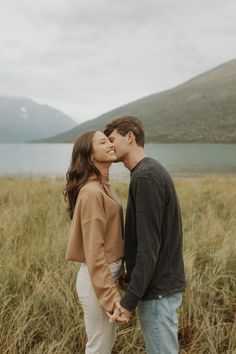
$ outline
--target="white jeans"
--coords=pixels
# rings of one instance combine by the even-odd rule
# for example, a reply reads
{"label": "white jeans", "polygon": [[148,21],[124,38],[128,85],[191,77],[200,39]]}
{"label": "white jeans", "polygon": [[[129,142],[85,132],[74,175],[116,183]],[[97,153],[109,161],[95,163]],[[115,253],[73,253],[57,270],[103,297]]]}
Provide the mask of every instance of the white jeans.
{"label": "white jeans", "polygon": [[[96,297],[90,278],[87,267],[86,263],[82,263],[77,278],[76,284],[76,288],[79,299],[83,309],[87,338],[87,342],[86,347],[85,354],[111,354],[112,347],[114,346],[116,334],[117,327],[117,323],[109,323],[108,318],[105,311],[100,305]],[[120,259],[119,261],[109,264],[109,268],[111,272],[112,277],[114,281],[118,279],[120,274],[121,266],[122,262]]]}

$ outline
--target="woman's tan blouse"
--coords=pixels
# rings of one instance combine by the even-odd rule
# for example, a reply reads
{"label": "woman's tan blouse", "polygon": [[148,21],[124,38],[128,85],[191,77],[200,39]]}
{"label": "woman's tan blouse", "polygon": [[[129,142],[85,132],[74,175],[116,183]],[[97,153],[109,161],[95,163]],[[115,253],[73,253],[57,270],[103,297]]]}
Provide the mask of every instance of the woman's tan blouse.
{"label": "woman's tan blouse", "polygon": [[112,312],[115,301],[120,301],[120,296],[116,286],[112,279],[108,264],[123,258],[124,254],[123,237],[123,215],[122,208],[108,183],[104,184],[100,183],[97,179],[91,179],[81,189],[78,195],[71,226],[67,250],[66,255],[66,259],[81,262],[86,262],[95,293],[101,306],[107,311]]}

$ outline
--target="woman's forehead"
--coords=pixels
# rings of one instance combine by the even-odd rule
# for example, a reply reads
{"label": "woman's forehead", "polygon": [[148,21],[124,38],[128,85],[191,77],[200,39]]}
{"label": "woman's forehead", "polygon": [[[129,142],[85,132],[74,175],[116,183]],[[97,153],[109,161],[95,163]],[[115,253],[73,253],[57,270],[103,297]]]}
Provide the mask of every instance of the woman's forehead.
{"label": "woman's forehead", "polygon": [[93,138],[94,141],[99,141],[101,139],[105,139],[103,138],[107,139],[108,138],[104,135],[105,134],[100,131],[96,131]]}

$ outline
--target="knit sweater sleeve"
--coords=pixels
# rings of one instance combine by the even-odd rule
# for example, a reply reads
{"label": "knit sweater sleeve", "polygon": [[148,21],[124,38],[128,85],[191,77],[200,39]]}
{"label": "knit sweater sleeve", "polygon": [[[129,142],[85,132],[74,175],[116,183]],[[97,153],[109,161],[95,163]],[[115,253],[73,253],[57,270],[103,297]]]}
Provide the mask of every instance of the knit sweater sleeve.
{"label": "knit sweater sleeve", "polygon": [[142,177],[137,180],[134,193],[135,203],[136,234],[137,240],[137,251],[135,265],[132,272],[131,277],[127,291],[121,301],[121,305],[130,311],[134,310],[138,302],[143,296],[153,275],[158,260],[161,238],[161,229],[164,207],[164,187],[156,183],[156,181],[149,178]]}
{"label": "knit sweater sleeve", "polygon": [[104,209],[102,193],[99,191],[93,190],[84,197],[82,201],[81,212],[81,220],[85,257],[91,280],[95,293],[100,304],[106,311],[112,312],[114,307],[114,303],[120,300],[120,296],[115,284],[112,279],[111,272],[110,273],[108,262],[105,255],[104,246],[104,238],[106,227],[108,227]]}

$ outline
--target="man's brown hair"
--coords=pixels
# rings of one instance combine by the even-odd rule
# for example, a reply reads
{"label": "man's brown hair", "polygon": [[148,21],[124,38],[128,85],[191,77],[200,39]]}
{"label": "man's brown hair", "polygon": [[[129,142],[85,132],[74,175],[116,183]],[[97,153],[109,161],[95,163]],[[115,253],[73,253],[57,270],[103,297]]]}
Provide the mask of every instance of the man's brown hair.
{"label": "man's brown hair", "polygon": [[123,136],[125,136],[128,132],[132,131],[135,137],[136,142],[138,146],[140,146],[144,147],[145,139],[145,137],[143,125],[141,121],[137,118],[132,116],[122,116],[122,117],[115,119],[106,125],[104,132],[105,135],[108,136],[116,129],[119,134]]}

